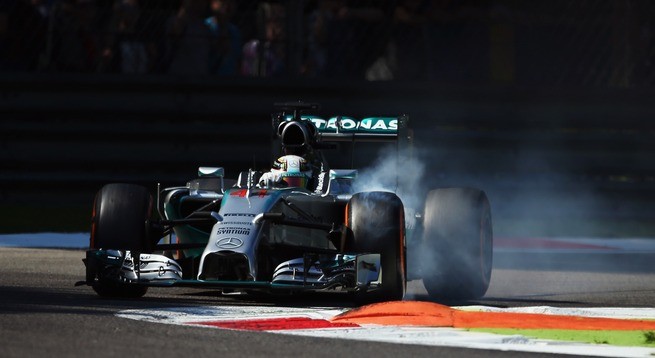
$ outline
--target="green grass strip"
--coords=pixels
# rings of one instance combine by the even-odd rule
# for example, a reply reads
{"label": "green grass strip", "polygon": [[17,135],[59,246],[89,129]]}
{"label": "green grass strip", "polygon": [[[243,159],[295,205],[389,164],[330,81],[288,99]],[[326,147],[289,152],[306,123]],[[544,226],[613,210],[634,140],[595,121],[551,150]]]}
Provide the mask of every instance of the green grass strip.
{"label": "green grass strip", "polygon": [[511,329],[479,328],[474,329],[468,329],[468,331],[477,332],[482,332],[507,335],[520,335],[531,338],[565,341],[572,341],[596,344],[606,344],[618,346],[630,346],[655,347],[655,332],[651,331],[628,331],[606,330],[602,331],[592,330],[565,330],[543,329]]}

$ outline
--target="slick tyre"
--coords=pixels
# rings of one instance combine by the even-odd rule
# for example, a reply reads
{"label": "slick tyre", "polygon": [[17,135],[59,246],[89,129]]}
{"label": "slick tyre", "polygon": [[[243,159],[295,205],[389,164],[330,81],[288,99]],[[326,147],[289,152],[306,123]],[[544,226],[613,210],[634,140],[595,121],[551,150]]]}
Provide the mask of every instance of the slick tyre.
{"label": "slick tyre", "polygon": [[424,286],[432,298],[447,300],[467,300],[482,297],[488,289],[492,268],[492,259],[493,239],[490,206],[487,196],[483,191],[467,188],[446,188],[429,191],[425,205],[423,240],[421,254],[421,269]]}
{"label": "slick tyre", "polygon": [[404,297],[406,286],[406,275],[404,217],[404,210],[402,202],[394,193],[384,192],[366,192],[353,195],[347,207],[346,212],[347,217],[346,224],[352,232],[349,242],[347,251],[359,253],[381,253],[381,285],[378,289],[355,293],[355,301],[362,304],[373,302],[400,300]]}
{"label": "slick tyre", "polygon": [[[149,227],[149,221],[152,211],[152,197],[145,187],[129,184],[110,184],[103,187],[96,195],[92,216],[92,222],[90,248],[97,249],[129,250],[135,253],[150,253],[154,244],[150,238]],[[146,293],[148,287],[133,285],[126,285],[101,278],[93,288],[100,296],[117,297],[140,297]]]}

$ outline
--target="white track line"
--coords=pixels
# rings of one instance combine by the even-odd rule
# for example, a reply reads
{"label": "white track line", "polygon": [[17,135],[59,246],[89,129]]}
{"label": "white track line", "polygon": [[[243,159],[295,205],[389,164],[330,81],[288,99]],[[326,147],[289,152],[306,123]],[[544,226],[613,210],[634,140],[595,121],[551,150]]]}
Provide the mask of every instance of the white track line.
{"label": "white track line", "polygon": [[[271,330],[267,332],[281,334],[346,339],[403,344],[414,344],[430,346],[441,346],[508,351],[534,352],[605,357],[654,357],[655,348],[635,347],[624,347],[528,338],[520,335],[502,335],[468,331],[460,329],[427,327],[362,325],[361,327],[343,328],[299,329]],[[144,310],[126,310],[116,314],[120,317],[152,322],[194,326],[199,322],[218,322],[261,319],[292,318],[329,319],[346,310],[341,308],[318,307],[311,308],[222,306],[188,307]],[[640,309],[588,308],[581,309],[546,307],[511,308],[504,311],[553,314],[586,315],[597,317],[613,317],[648,318],[655,317],[655,309],[647,309],[641,314]],[[471,306],[464,309],[469,310],[500,311],[499,309],[481,306]]]}

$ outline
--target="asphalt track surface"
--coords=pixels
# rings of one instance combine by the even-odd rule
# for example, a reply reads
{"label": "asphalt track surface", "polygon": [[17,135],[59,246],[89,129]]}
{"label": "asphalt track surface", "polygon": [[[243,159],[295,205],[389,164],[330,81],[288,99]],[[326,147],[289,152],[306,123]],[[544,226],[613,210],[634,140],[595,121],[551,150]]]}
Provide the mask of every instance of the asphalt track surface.
{"label": "asphalt track surface", "polygon": [[[115,317],[116,312],[126,309],[219,305],[264,305],[349,307],[350,303],[338,297],[310,296],[259,301],[248,298],[222,297],[212,290],[174,289],[151,289],[144,298],[136,300],[100,299],[88,286],[74,287],[75,282],[84,279],[83,250],[0,248],[0,357],[71,357],[76,356],[106,357],[129,356],[133,357],[226,356],[316,356],[323,357],[346,356],[390,357],[409,356],[490,357],[536,357],[553,355],[380,343],[280,335],[270,333],[223,330],[142,322]],[[491,286],[485,298],[474,302],[446,302],[453,305],[476,304],[506,307],[527,306],[590,307],[651,307],[655,301],[655,271],[652,254],[604,255],[497,254]],[[420,281],[412,281],[409,288],[409,299],[429,300]]]}

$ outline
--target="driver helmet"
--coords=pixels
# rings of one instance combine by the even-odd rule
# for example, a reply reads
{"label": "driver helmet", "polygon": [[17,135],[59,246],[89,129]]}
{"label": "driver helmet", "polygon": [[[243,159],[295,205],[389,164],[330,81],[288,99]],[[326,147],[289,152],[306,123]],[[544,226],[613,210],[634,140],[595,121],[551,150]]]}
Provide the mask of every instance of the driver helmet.
{"label": "driver helmet", "polygon": [[310,178],[312,177],[312,172],[309,163],[303,157],[295,155],[286,155],[277,159],[273,164],[273,172],[276,172],[279,176],[279,183],[288,187],[301,187],[306,188]]}

